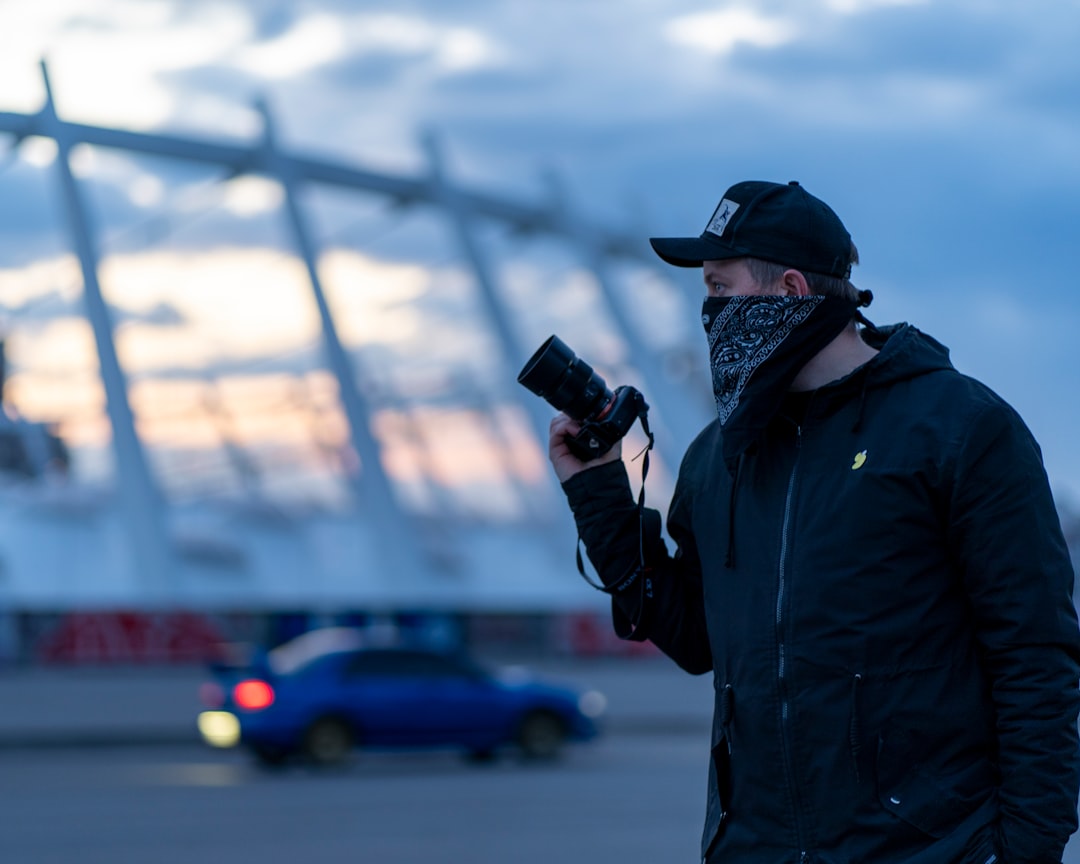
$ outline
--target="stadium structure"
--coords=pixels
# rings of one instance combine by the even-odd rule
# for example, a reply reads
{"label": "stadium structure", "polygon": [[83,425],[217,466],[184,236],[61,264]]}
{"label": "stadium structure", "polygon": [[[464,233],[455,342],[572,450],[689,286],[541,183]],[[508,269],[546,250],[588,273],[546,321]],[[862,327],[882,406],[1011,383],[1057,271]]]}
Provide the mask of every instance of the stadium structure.
{"label": "stadium structure", "polygon": [[[46,100],[37,113],[0,112],[0,130],[16,149],[33,137],[55,141],[54,176],[62,193],[59,219],[80,273],[82,311],[92,333],[109,432],[107,483],[83,481],[78,450],[64,445],[64,417],[24,417],[15,404],[6,404],[0,432],[0,603],[9,612],[111,609],[168,610],[336,609],[549,612],[606,609],[606,598],[581,583],[574,566],[575,532],[545,459],[546,430],[554,409],[516,384],[516,373],[542,339],[555,330],[611,384],[634,383],[647,395],[657,442],[648,492],[650,503],[664,508],[677,456],[712,413],[699,342],[649,319],[641,307],[675,309],[670,317],[694,324],[693,299],[655,270],[644,230],[608,227],[583,217],[553,183],[533,202],[455,182],[434,134],[420,137],[425,166],[414,174],[390,172],[350,161],[292,152],[280,141],[268,105],[257,105],[263,132],[252,141],[214,140],[95,126],[66,121],[58,113],[43,62]],[[223,431],[221,444],[233,479],[228,494],[189,486],[178,495],[175,475],[166,479],[169,455],[148,439],[116,337],[117,317],[102,270],[104,226],[95,216],[90,193],[95,178],[72,171],[73,153],[86,148],[148,159],[151,165],[187,164],[209,171],[223,184],[248,175],[269,179],[280,188],[279,226],[289,258],[301,266],[320,326],[316,368],[332,386],[319,423],[341,433],[333,443],[335,503],[311,507],[268,492],[263,480],[275,470]],[[475,312],[466,322],[450,313],[426,340],[457,338],[456,356],[471,355],[483,376],[461,367],[417,379],[396,372],[395,361],[348,337],[334,299],[370,286],[328,286],[323,260],[332,246],[349,248],[348,239],[330,241],[312,224],[310,203],[319,196],[378,202],[388,224],[422,211],[445,234],[454,252],[453,267]],[[455,411],[469,413],[473,432],[500,475],[487,492],[501,502],[485,510],[466,505],[432,451],[440,420]],[[553,302],[531,303],[507,279],[513,256],[550,254],[567,263]],[[387,453],[407,446],[417,467],[404,479]],[[623,451],[633,477],[642,439],[634,431]],[[216,369],[192,373],[211,392]],[[139,387],[154,377],[153,371],[139,375]]]}

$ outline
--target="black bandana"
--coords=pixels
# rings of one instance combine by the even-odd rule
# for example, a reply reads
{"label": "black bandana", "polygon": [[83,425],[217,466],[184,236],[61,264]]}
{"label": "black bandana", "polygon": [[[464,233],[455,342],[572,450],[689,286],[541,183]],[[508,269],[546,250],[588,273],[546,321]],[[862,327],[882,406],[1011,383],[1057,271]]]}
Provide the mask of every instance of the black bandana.
{"label": "black bandana", "polygon": [[833,296],[813,295],[804,297],[753,295],[729,297],[705,297],[702,310],[702,321],[709,341],[710,363],[718,415],[724,431],[723,442],[725,463],[731,468],[739,455],[757,438],[776,412],[793,380],[806,363],[841,333],[856,315],[859,303]]}

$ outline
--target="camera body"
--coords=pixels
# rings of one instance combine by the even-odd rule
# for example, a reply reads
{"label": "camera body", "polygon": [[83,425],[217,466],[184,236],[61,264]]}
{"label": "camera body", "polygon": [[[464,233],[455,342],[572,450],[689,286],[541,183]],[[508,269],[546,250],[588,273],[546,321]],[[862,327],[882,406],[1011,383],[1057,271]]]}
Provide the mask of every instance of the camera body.
{"label": "camera body", "polygon": [[647,413],[648,406],[640,392],[631,386],[620,386],[611,392],[602,378],[559,339],[553,335],[540,346],[518,375],[518,382],[582,425],[578,434],[566,438],[567,447],[581,461],[590,461],[604,455],[625,436],[635,421]]}
{"label": "camera body", "polygon": [[625,385],[616,388],[607,407],[598,418],[580,420],[581,428],[577,435],[566,437],[566,442],[571,452],[582,461],[590,461],[603,455],[624,437],[643,411],[647,411],[648,407],[641,393],[631,386]]}

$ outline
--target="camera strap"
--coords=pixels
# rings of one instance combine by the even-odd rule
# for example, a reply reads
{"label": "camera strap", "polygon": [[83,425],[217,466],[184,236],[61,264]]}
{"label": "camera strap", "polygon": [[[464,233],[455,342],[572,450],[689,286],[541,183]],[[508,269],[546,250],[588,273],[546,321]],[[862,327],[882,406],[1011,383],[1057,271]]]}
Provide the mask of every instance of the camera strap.
{"label": "camera strap", "polygon": [[639,532],[639,558],[628,574],[607,586],[590,578],[586,571],[581,550],[581,539],[579,534],[576,547],[576,562],[579,573],[586,582],[595,589],[616,597],[625,593],[637,582],[640,594],[636,618],[630,623],[630,631],[625,635],[619,632],[620,637],[635,641],[644,641],[646,636],[642,627],[645,616],[645,602],[653,596],[651,569],[646,566],[645,549],[645,483],[650,465],[649,452],[654,448],[655,438],[648,425],[648,406],[639,392],[634,398],[638,408],[637,416],[647,440],[646,445],[631,461],[642,458],[641,484],[637,501]]}

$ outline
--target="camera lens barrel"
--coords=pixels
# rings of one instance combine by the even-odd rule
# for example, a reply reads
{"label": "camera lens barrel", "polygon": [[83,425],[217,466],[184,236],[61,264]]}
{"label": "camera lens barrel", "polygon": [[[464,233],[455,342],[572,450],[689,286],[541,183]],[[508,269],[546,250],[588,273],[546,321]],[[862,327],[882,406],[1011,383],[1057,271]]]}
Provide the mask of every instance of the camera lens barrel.
{"label": "camera lens barrel", "polygon": [[605,382],[588,364],[577,357],[571,349],[556,336],[552,334],[536,351],[518,375],[518,382],[559,410],[578,421],[589,420],[600,414],[613,398],[613,393],[607,387]]}

